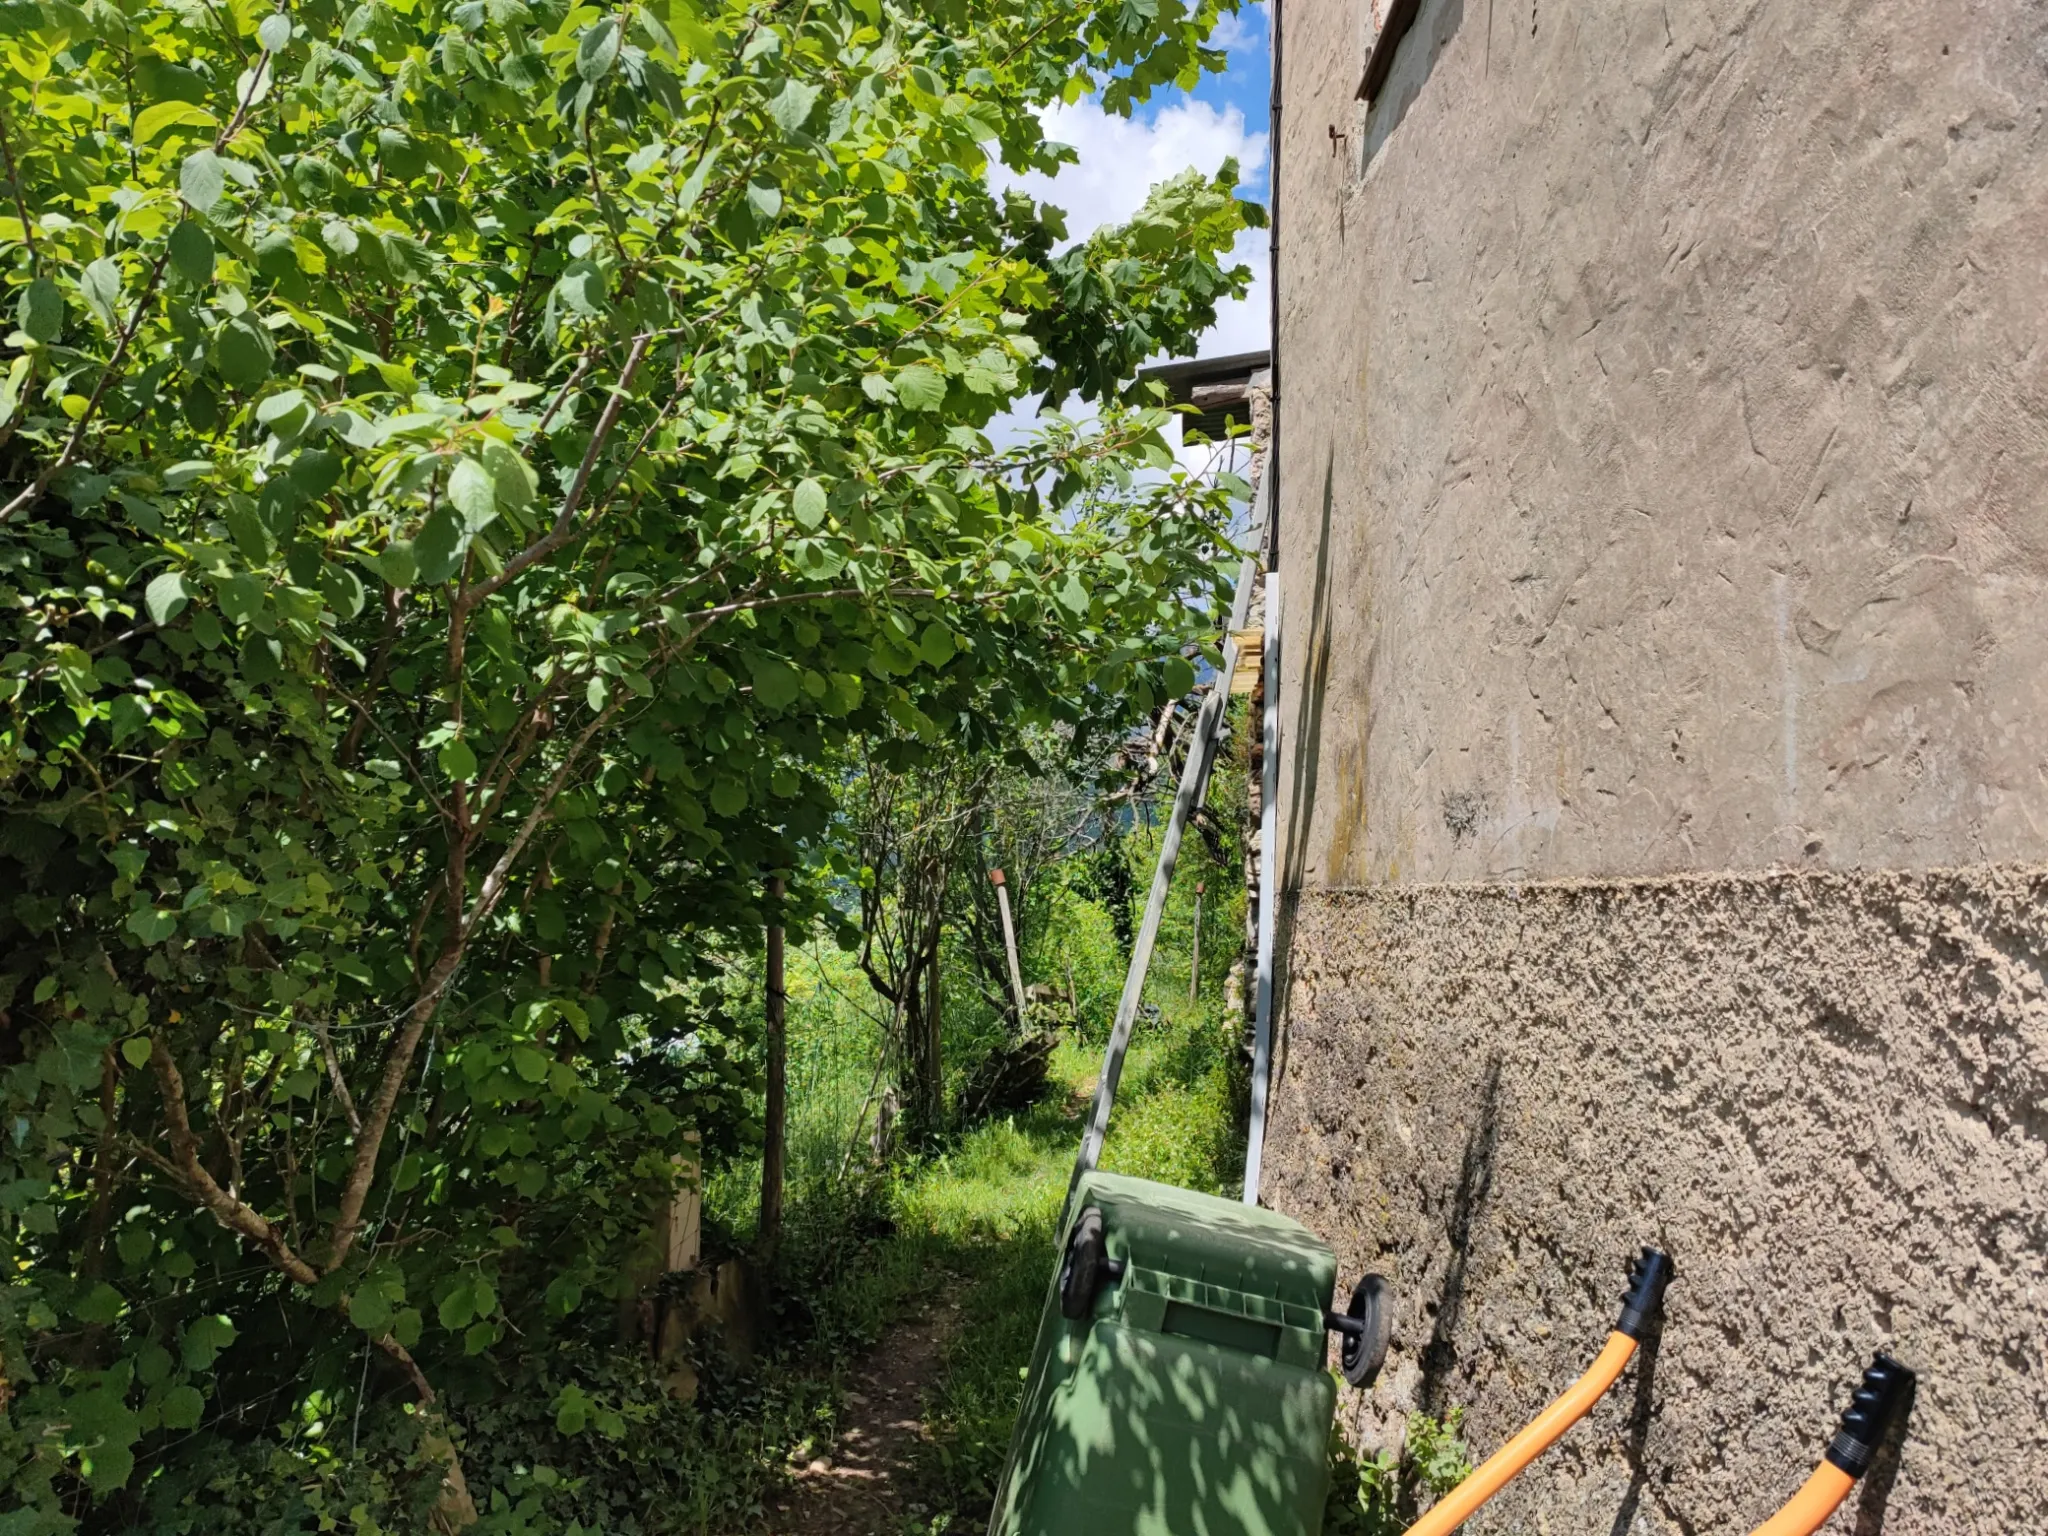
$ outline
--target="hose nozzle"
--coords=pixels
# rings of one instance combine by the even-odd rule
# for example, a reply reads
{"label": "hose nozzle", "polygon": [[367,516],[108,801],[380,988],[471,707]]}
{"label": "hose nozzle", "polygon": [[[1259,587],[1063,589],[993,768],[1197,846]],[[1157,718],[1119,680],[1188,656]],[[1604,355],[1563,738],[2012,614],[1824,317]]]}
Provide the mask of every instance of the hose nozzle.
{"label": "hose nozzle", "polygon": [[1852,1478],[1859,1478],[1868,1470],[1893,1421],[1911,1395],[1917,1379],[1913,1371],[1880,1350],[1865,1374],[1841,1420],[1841,1426],[1826,1453],[1826,1460]]}
{"label": "hose nozzle", "polygon": [[1665,1293],[1675,1274],[1673,1263],[1667,1255],[1657,1249],[1646,1247],[1629,1264],[1629,1288],[1622,1296],[1622,1311],[1614,1330],[1639,1343],[1648,1324],[1661,1312]]}

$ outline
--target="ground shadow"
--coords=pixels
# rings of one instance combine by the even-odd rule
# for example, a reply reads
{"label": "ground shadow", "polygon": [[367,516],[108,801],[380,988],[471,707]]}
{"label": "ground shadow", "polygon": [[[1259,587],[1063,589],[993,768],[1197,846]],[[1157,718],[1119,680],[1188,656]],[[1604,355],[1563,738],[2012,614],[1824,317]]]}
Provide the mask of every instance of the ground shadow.
{"label": "ground shadow", "polygon": [[1419,1359],[1423,1375],[1420,1397],[1423,1410],[1440,1418],[1448,1405],[1447,1393],[1457,1357],[1455,1339],[1462,1318],[1474,1230],[1490,1195],[1498,1137],[1498,1106],[1502,1059],[1497,1051],[1489,1057],[1480,1083],[1477,1120],[1468,1136],[1445,1230],[1449,1256],[1435,1302],[1432,1334]]}
{"label": "ground shadow", "polygon": [[1631,1471],[1631,1479],[1608,1536],[1627,1536],[1633,1525],[1650,1478],[1647,1457],[1647,1441],[1653,1412],[1655,1375],[1661,1349],[1662,1329],[1658,1322],[1641,1342],[1636,1358],[1637,1377],[1633,1405],[1628,1423],[1624,1454]]}
{"label": "ground shadow", "polygon": [[1904,1446],[1917,1394],[1916,1382],[1908,1385],[1905,1396],[1873,1463],[1862,1484],[1852,1536],[1882,1536],[1890,1497],[1899,1474]]}

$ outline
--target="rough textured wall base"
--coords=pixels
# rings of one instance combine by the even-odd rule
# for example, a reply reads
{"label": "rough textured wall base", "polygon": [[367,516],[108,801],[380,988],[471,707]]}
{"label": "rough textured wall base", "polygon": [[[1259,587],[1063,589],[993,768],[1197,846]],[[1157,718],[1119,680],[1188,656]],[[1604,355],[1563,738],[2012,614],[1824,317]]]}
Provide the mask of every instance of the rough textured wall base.
{"label": "rough textured wall base", "polygon": [[1340,1409],[1355,1438],[1378,1440],[1411,1408],[1465,1406],[1475,1453],[1489,1453],[1589,1363],[1613,1321],[1627,1255],[1645,1241],[1666,1246],[1679,1267],[1662,1344],[1564,1444],[1466,1529],[1469,1534],[1747,1533],[1805,1478],[1871,1351],[1885,1345],[1923,1374],[1901,1459],[1887,1456],[1828,1530],[1865,1536],[2004,1536],[2048,1532],[2048,1141],[2048,869],[1997,867],[1955,872],[1742,875],[1627,882],[1303,892],[1293,910],[1284,1045],[1268,1151],[1268,1200],[1334,1242],[1346,1277],[1377,1267],[1397,1282],[1396,1352],[1379,1387]]}

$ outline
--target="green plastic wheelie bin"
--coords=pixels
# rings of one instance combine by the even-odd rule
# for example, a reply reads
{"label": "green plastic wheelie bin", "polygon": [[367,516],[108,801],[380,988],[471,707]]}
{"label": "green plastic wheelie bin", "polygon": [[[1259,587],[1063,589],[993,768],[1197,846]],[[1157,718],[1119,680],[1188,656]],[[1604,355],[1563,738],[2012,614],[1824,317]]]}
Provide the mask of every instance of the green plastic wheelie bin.
{"label": "green plastic wheelie bin", "polygon": [[1009,1461],[990,1529],[993,1536],[1317,1536],[1322,1520],[1336,1385],[1325,1367],[1326,1330],[1350,1323],[1328,1317],[1337,1268],[1332,1250],[1297,1222],[1276,1213],[1139,1179],[1088,1171],[1075,1188],[1060,1262],[1042,1317]]}

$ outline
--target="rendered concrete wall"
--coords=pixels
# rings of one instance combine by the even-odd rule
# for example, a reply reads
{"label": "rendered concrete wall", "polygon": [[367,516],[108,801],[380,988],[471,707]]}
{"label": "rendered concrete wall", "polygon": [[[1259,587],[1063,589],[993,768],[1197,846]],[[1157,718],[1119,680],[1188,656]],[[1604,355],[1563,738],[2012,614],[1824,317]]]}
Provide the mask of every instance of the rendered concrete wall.
{"label": "rendered concrete wall", "polygon": [[1834,1529],[1892,1536],[2048,1532],[2048,941],[2039,922],[2048,874],[2016,869],[1953,873],[1805,874],[1303,893],[1295,913],[1286,1045],[1268,1148],[1270,1198],[1336,1244],[1341,1274],[1388,1273],[1400,1302],[1394,1357],[1378,1388],[1346,1405],[1346,1426],[1364,1443],[1385,1444],[1407,1410],[1468,1406],[1471,1442],[1490,1452],[1587,1366],[1614,1322],[1627,1258],[1644,1242],[1662,1245],[1679,1263],[1646,1398],[1640,1369],[1553,1455],[1467,1529],[1487,1533],[1747,1533],[1770,1514],[1816,1462],[1859,1371],[1881,1344],[1924,1373],[1900,1460],[1883,1462]]}
{"label": "rendered concrete wall", "polygon": [[1902,1461],[1829,1529],[1866,1536],[2048,1531],[2048,1007],[2041,950],[2048,861],[2048,4],[2040,0],[1691,0],[1426,0],[1378,104],[1359,108],[1364,0],[1284,0],[1279,537],[1285,612],[1281,860],[1291,901],[1267,1200],[1401,1277],[1400,1366],[1353,1420],[1372,1439],[1409,1403],[1469,1406],[1474,1442],[1489,1449],[1580,1368],[1606,1328],[1630,1244],[1666,1240],[1685,1277],[1640,1424],[1626,1394],[1474,1532],[1744,1532],[1805,1475],[1870,1350],[1887,1343],[1928,1373]]}

